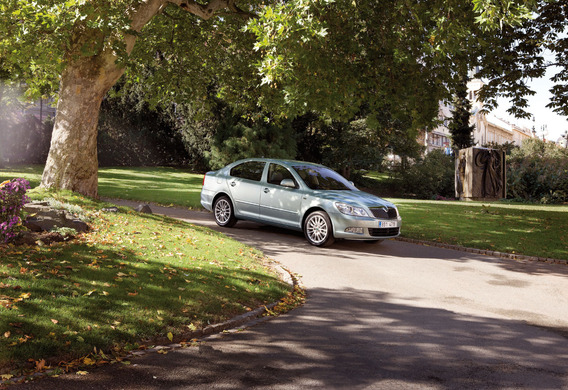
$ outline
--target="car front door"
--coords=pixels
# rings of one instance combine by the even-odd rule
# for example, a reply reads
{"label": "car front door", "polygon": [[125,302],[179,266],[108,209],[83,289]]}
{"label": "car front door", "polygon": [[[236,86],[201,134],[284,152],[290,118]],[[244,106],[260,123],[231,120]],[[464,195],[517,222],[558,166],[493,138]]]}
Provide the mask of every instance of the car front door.
{"label": "car front door", "polygon": [[[268,169],[267,181],[261,186],[260,201],[260,218],[270,223],[284,225],[296,228],[301,228],[300,212],[302,199],[302,195],[297,182],[290,171],[282,165],[274,163],[270,163]],[[282,185],[283,181],[287,179],[288,183],[292,183],[296,186],[294,188]]]}
{"label": "car front door", "polygon": [[234,203],[235,213],[237,217],[254,219],[258,219],[259,215],[259,205],[261,189],[261,180],[263,171],[266,163],[259,161],[250,161],[237,165],[230,170],[230,176],[228,179],[228,186]]}

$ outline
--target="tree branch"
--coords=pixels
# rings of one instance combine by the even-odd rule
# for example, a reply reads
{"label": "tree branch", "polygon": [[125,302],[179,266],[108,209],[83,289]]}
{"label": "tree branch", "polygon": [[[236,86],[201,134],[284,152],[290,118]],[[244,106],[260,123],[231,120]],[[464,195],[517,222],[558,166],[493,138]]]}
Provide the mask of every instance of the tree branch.
{"label": "tree branch", "polygon": [[253,13],[241,10],[235,3],[235,0],[212,0],[205,4],[200,4],[193,0],[166,0],[170,3],[177,5],[181,8],[206,20],[210,19],[211,17],[215,16],[216,12],[225,9],[229,9],[232,13],[246,18],[255,17]]}

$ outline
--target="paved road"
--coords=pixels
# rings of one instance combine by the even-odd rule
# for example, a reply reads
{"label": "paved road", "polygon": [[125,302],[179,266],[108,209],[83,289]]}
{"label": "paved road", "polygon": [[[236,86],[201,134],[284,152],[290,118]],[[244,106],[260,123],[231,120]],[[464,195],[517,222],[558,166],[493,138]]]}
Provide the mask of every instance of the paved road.
{"label": "paved road", "polygon": [[[243,389],[247,388],[280,389],[568,389],[568,266],[535,263],[524,263],[390,240],[380,245],[340,241],[330,248],[318,249],[307,244],[302,235],[246,222],[239,222],[234,229],[217,229],[239,240],[255,246],[301,276],[309,295],[305,305],[287,314],[241,331],[209,337],[201,346],[171,351],[167,355],[151,354],[132,359],[132,365],[102,367],[85,376],[69,375],[28,384],[21,388],[98,389]],[[166,212],[195,223],[215,227],[211,214],[153,207],[156,212]]]}

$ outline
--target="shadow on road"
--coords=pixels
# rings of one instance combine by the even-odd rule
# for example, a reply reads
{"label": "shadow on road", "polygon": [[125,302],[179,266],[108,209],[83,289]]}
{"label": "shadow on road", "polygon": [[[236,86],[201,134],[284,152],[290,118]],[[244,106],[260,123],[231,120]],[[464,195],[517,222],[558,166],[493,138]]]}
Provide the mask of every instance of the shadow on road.
{"label": "shadow on road", "polygon": [[[474,262],[485,262],[498,263],[501,268],[510,271],[533,275],[543,274],[568,276],[568,269],[565,265],[536,262],[511,260],[447,249],[392,240],[386,240],[379,244],[356,241],[340,240],[335,242],[330,248],[316,248],[307,243],[302,233],[240,220],[234,228],[221,228],[211,225],[207,226],[235,239],[257,247],[269,256],[275,257],[279,254],[297,252],[299,251],[308,255],[315,251],[339,258],[350,259],[357,259],[361,255],[383,258],[405,258],[428,259],[433,258],[455,262],[461,265]],[[212,217],[209,213],[201,213],[199,222],[207,224]]]}
{"label": "shadow on road", "polygon": [[165,355],[155,353],[133,359],[130,366],[111,366],[100,368],[85,376],[67,375],[59,378],[42,380],[22,386],[22,389],[56,388],[61,389],[212,389],[216,388],[327,389],[394,389],[501,389],[508,388],[559,389],[568,387],[568,341],[554,333],[513,321],[462,315],[446,310],[416,307],[411,304],[390,303],[388,294],[369,291],[316,289],[310,292],[308,305],[273,320],[242,331],[213,337],[195,347],[173,351]]}

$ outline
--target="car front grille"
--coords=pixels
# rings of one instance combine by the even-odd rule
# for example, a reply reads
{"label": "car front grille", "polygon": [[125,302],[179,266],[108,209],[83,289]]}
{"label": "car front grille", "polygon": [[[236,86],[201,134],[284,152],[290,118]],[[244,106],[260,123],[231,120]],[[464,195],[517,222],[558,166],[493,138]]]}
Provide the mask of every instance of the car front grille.
{"label": "car front grille", "polygon": [[369,228],[369,235],[373,236],[374,237],[386,237],[397,236],[399,233],[400,229],[401,228],[398,227],[394,228]]}
{"label": "car front grille", "polygon": [[397,212],[395,208],[391,207],[386,207],[382,208],[370,208],[370,209],[373,214],[375,218],[382,219],[397,219]]}

